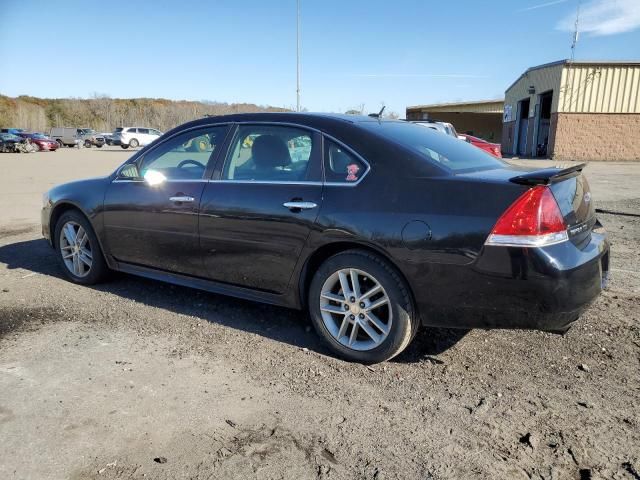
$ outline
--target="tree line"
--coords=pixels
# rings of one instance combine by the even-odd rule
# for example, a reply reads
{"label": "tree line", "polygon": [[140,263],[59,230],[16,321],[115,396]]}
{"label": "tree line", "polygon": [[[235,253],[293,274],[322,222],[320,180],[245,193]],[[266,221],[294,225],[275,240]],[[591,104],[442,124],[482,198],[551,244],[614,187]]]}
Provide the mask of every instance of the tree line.
{"label": "tree line", "polygon": [[61,99],[50,99],[27,96],[11,97],[0,95],[0,128],[21,128],[33,131],[48,132],[51,127],[87,127],[103,132],[108,132],[119,126],[144,126],[166,131],[182,123],[208,115],[219,115],[235,113],[289,111],[284,108],[257,105],[248,103],[232,104],[219,102],[177,101],[165,99],[144,98],[126,99],[111,98],[105,95],[96,95],[88,99],[73,98]]}

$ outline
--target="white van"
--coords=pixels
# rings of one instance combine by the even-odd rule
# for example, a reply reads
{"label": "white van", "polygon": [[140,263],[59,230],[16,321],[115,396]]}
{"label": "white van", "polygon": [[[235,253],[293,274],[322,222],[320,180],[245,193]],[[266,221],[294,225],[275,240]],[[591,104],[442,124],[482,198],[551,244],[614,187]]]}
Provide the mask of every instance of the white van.
{"label": "white van", "polygon": [[125,149],[130,147],[135,148],[139,146],[146,146],[161,136],[163,133],[156,129],[139,127],[123,127],[119,134],[119,138],[117,138],[122,148]]}

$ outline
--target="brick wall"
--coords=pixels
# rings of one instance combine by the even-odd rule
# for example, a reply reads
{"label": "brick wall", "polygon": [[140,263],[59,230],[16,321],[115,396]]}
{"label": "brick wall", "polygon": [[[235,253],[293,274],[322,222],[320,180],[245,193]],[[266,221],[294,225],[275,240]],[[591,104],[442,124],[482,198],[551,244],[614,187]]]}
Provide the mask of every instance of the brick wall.
{"label": "brick wall", "polygon": [[551,116],[557,116],[556,129],[553,128],[553,117],[550,139],[550,150],[553,159],[585,161],[595,160],[608,161],[640,161],[640,114],[608,114],[558,113]]}

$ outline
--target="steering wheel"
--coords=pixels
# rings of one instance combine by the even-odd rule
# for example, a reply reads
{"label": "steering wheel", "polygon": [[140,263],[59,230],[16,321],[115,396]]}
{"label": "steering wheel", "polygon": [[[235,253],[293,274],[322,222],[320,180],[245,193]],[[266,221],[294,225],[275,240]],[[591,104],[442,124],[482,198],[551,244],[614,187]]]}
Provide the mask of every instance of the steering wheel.
{"label": "steering wheel", "polygon": [[181,161],[177,166],[177,168],[181,168],[189,164],[202,168],[203,170],[207,168],[206,167],[205,165],[195,160],[189,159],[188,159]]}

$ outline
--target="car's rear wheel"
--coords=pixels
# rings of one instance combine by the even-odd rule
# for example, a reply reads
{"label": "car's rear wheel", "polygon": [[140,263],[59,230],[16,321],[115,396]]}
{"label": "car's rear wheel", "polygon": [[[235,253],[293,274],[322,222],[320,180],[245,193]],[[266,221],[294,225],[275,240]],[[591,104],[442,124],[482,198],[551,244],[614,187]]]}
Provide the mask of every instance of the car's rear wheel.
{"label": "car's rear wheel", "polygon": [[127,144],[121,144],[121,148],[124,149],[128,149],[129,147],[129,145]]}
{"label": "car's rear wheel", "polygon": [[130,146],[133,148],[137,148],[139,145],[139,144],[138,140],[134,138],[130,140],[129,145]]}
{"label": "car's rear wheel", "polygon": [[87,148],[91,148],[92,144],[90,140],[85,140],[84,143],[84,147]]}
{"label": "car's rear wheel", "polygon": [[332,256],[323,263],[314,276],[310,287],[308,300],[310,313],[315,329],[331,349],[342,358],[362,363],[375,363],[389,360],[405,349],[417,332],[418,322],[407,286],[396,271],[385,260],[371,253],[358,250],[350,250]]}
{"label": "car's rear wheel", "polygon": [[88,220],[78,211],[72,210],[62,214],[56,223],[54,239],[58,257],[66,275],[71,280],[76,283],[88,285],[97,283],[105,279],[108,273],[108,268],[105,261],[97,238]]}
{"label": "car's rear wheel", "polygon": [[58,148],[63,148],[64,146],[63,142],[61,140],[57,140]]}

